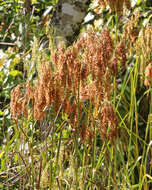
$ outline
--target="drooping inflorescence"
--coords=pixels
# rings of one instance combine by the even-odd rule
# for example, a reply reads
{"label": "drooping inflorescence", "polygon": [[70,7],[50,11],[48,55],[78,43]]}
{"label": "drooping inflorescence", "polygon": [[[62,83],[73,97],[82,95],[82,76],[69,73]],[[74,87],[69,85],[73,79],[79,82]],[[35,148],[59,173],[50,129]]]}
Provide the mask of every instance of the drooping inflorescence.
{"label": "drooping inflorescence", "polygon": [[[23,116],[28,117],[28,104],[31,99],[32,101],[32,107],[31,109],[35,120],[43,120],[46,114],[46,109],[51,105],[57,113],[61,107],[64,114],[65,112],[69,117],[69,122],[73,129],[77,132],[77,122],[82,120],[81,127],[82,125],[81,135],[82,141],[87,138],[90,139],[93,133],[94,120],[98,120],[101,126],[98,128],[101,135],[112,141],[117,135],[117,121],[115,113],[111,103],[111,97],[113,89],[113,84],[112,79],[115,75],[118,69],[118,63],[123,69],[125,66],[126,59],[124,43],[121,41],[115,48],[109,30],[105,29],[100,33],[90,30],[71,46],[66,49],[63,45],[59,46],[57,50],[52,55],[51,60],[54,67],[54,71],[47,61],[42,61],[37,82],[32,87],[29,82],[28,82],[24,91],[24,95],[21,98],[20,89],[20,85],[13,89],[11,95],[11,110],[13,118],[16,119]],[[84,103],[88,101],[92,108],[92,118],[90,119],[82,119]],[[108,132],[110,127],[110,133]]]}
{"label": "drooping inflorescence", "polygon": [[98,13],[101,8],[103,9],[107,4],[110,8],[110,12],[114,12],[118,14],[116,15],[121,15],[123,13],[123,9],[124,5],[127,9],[130,9],[131,7],[131,1],[129,0],[93,0],[96,1],[98,3],[98,7],[95,9],[95,13],[96,12]]}

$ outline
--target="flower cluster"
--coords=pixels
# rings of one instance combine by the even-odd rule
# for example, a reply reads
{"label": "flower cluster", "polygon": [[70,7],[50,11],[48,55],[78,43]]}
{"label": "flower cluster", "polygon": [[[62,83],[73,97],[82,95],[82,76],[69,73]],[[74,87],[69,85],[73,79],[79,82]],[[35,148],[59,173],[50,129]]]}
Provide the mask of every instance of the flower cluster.
{"label": "flower cluster", "polygon": [[32,97],[32,88],[31,88],[29,83],[27,83],[26,88],[26,93],[25,91],[24,96],[22,96],[21,89],[21,85],[17,85],[11,92],[11,97],[10,108],[12,115],[12,117],[16,120],[24,115],[26,118],[28,115],[28,107],[27,107],[30,97]]}
{"label": "flower cluster", "polygon": [[[142,15],[141,14],[139,9],[135,9],[134,13],[130,18],[126,24],[124,26],[124,30],[122,38],[123,38],[129,51],[129,54],[132,56],[136,51],[136,55],[139,57],[140,63],[139,68],[141,83],[143,86],[143,79],[146,86],[150,84],[149,80],[151,77],[151,68],[151,64],[148,65],[146,64],[151,62],[151,58],[152,40],[152,26],[147,22],[143,28],[140,28],[140,27],[139,23]],[[144,78],[144,72],[145,74],[145,81]]]}
{"label": "flower cluster", "polygon": [[103,107],[102,106],[101,115],[99,117],[100,125],[99,129],[100,133],[103,138],[110,139],[113,144],[113,140],[117,137],[117,118],[114,112],[113,107],[108,103],[110,102],[106,103],[105,103]]}
{"label": "flower cluster", "polygon": [[123,39],[125,39],[125,41],[128,45],[128,47],[131,51],[132,49],[132,44],[136,45],[135,44],[135,43],[138,37],[139,31],[138,25],[139,26],[140,13],[138,9],[134,11],[134,12],[127,22],[124,24],[123,29]]}
{"label": "flower cluster", "polygon": [[151,60],[151,56],[152,42],[152,26],[148,24],[143,28],[142,28],[139,35],[135,45],[136,50],[137,54],[137,55],[141,56],[139,55],[143,55],[145,60],[148,62]]}
{"label": "flower cluster", "polygon": [[[81,121],[82,130],[80,130],[82,141],[89,139],[93,136],[94,124],[94,120],[98,120],[100,124],[99,130],[101,135],[112,141],[117,135],[117,120],[111,103],[111,97],[113,89],[112,78],[116,73],[118,69],[118,63],[123,68],[125,67],[126,57],[123,42],[120,42],[114,49],[113,41],[108,30],[106,29],[100,33],[90,30],[71,46],[66,49],[63,45],[59,46],[57,50],[53,53],[51,59],[54,69],[51,69],[50,64],[42,61],[38,78],[34,86],[32,86],[28,83],[25,90],[25,95],[20,99],[20,85],[13,89],[11,95],[11,110],[13,118],[16,119],[23,115],[27,117],[28,115],[27,109],[30,99],[32,100],[33,116],[35,120],[43,120],[46,114],[46,109],[51,105],[57,114],[60,108],[69,116],[69,122],[73,129],[77,132],[78,121]],[[91,110],[91,118],[84,109],[87,102],[89,102]],[[110,133],[108,132],[110,128]]]}
{"label": "flower cluster", "polygon": [[152,85],[152,63],[149,63],[145,70],[145,78],[144,82],[145,86]]}
{"label": "flower cluster", "polygon": [[130,9],[131,8],[131,4],[130,0],[97,0],[98,4],[98,6],[95,10],[95,12],[96,12],[98,13],[101,6],[102,8],[102,9],[107,5],[109,5],[110,9],[110,12],[115,12],[119,15],[121,15],[123,12],[123,8],[125,5],[127,9]]}

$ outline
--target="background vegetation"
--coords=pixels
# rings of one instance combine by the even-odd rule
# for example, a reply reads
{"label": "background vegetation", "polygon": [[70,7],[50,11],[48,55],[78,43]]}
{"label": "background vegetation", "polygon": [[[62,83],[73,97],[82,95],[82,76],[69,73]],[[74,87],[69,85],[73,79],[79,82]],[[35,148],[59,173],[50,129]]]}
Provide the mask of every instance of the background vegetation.
{"label": "background vegetation", "polygon": [[28,1],[6,0],[0,2],[0,189],[46,189],[95,190],[114,189],[129,190],[134,189],[147,190],[152,188],[152,162],[151,158],[152,132],[152,57],[152,1],[128,0],[115,1],[111,0],[92,0],[88,7],[88,11],[83,23],[79,26],[80,30],[76,40],[68,46],[64,42],[57,44],[55,27],[51,25],[51,20],[57,8],[58,1],[36,0]]}

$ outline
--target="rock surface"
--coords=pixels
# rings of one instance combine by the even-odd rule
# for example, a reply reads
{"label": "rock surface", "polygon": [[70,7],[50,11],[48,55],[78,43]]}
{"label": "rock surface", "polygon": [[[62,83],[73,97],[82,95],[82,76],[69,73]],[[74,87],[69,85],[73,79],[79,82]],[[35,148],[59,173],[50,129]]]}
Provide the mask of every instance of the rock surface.
{"label": "rock surface", "polygon": [[65,42],[70,43],[74,40],[74,35],[75,37],[76,33],[79,33],[80,25],[83,21],[87,13],[87,8],[88,10],[89,5],[88,5],[90,1],[86,0],[59,0],[55,14],[54,14],[52,19],[52,23],[56,30],[56,35],[60,37],[59,38],[60,40],[64,40]]}

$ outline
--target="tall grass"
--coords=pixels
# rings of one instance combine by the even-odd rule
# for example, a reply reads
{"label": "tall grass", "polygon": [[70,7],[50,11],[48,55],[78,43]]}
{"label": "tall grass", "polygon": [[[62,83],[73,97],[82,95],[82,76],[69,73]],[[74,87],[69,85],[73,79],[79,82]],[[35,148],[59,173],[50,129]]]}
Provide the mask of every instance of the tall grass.
{"label": "tall grass", "polygon": [[[0,157],[0,189],[20,189],[85,190],[102,190],[123,189],[121,190],[134,189],[147,190],[151,188],[152,179],[151,174],[151,137],[152,133],[151,128],[151,113],[152,109],[151,100],[151,64],[145,62],[146,74],[141,68],[143,52],[138,55],[140,46],[138,38],[142,35],[137,36],[136,40],[126,39],[124,35],[120,33],[119,22],[117,18],[117,26],[112,33],[113,25],[110,29],[98,29],[97,31],[93,28],[81,35],[77,41],[69,47],[65,47],[63,43],[57,48],[53,47],[54,40],[50,34],[49,38],[50,42],[50,52],[48,56],[44,50],[39,50],[37,38],[35,41],[32,50],[31,60],[24,63],[27,74],[27,80],[24,84],[20,84],[12,90],[10,107],[12,116],[12,125],[8,127],[10,131],[1,146]],[[145,56],[150,57],[152,52],[147,48]],[[149,105],[149,111],[145,105],[145,110],[141,110],[143,103]],[[132,29],[128,27],[129,20],[126,37]],[[151,32],[151,28],[147,26],[145,29]],[[147,37],[145,46],[148,44],[149,37]],[[142,115],[143,111],[147,111],[147,115]],[[36,72],[38,78],[33,78]],[[147,87],[143,85],[145,79]],[[135,49],[132,48],[136,45]]]}

